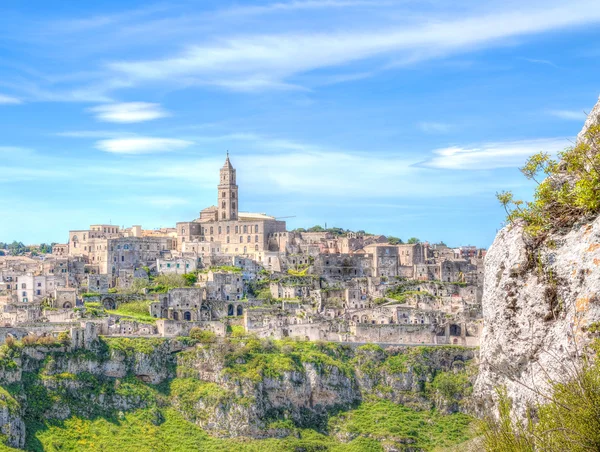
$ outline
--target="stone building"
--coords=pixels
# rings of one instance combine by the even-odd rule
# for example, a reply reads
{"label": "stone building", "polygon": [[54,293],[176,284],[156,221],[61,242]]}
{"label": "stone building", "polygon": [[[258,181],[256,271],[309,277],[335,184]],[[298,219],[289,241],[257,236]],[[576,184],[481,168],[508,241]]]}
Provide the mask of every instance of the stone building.
{"label": "stone building", "polygon": [[177,223],[177,248],[182,251],[191,252],[190,242],[195,243],[207,242],[219,244],[220,252],[225,254],[244,255],[252,255],[269,250],[269,239],[272,234],[286,231],[286,223],[266,214],[239,212],[239,198],[238,187],[236,183],[236,172],[227,156],[224,166],[220,169],[220,180],[217,190],[217,199],[218,205],[209,207],[200,212],[200,217],[194,221]]}
{"label": "stone building", "polygon": [[162,274],[178,274],[195,273],[198,269],[199,259],[196,257],[176,257],[172,258],[158,258],[156,264],[156,272]]}

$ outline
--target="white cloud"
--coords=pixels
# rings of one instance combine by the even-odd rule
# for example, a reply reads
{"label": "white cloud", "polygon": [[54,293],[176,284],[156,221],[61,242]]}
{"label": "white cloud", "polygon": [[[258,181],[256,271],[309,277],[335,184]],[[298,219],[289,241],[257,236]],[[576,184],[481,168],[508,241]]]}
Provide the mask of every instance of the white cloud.
{"label": "white cloud", "polygon": [[114,138],[121,137],[134,136],[134,134],[130,132],[115,131],[103,130],[80,130],[76,131],[70,131],[58,132],[53,135],[62,137],[77,138]]}
{"label": "white cloud", "polygon": [[432,134],[441,133],[448,133],[454,127],[450,124],[441,122],[426,121],[418,123],[418,127],[423,131],[427,133],[434,133]]}
{"label": "white cloud", "polygon": [[528,140],[498,143],[488,143],[473,147],[464,147],[454,146],[432,151],[435,156],[419,165],[425,167],[443,169],[468,170],[481,170],[522,166],[530,155],[540,151],[555,154],[569,146],[570,142],[564,138],[553,138],[549,139]]}
{"label": "white cloud", "polygon": [[556,117],[561,119],[578,121],[583,123],[587,116],[583,111],[569,110],[549,110],[548,113],[549,114]]}
{"label": "white cloud", "polygon": [[126,103],[121,103],[97,106],[89,109],[90,112],[94,113],[97,119],[101,121],[119,123],[134,123],[147,121],[169,116],[169,113],[163,110],[159,104],[142,102],[130,102]]}
{"label": "white cloud", "polygon": [[179,79],[187,83],[208,83],[236,89],[256,90],[274,87],[287,87],[287,79],[298,74],[377,57],[391,57],[412,63],[497,44],[511,38],[593,23],[600,21],[600,6],[596,1],[580,0],[576,4],[548,5],[475,15],[465,18],[440,20],[434,18],[415,22],[411,25],[381,27],[376,29],[347,32],[298,32],[275,34],[249,34],[188,47],[178,54],[161,59],[134,61],[118,61],[109,64],[109,68],[134,83],[150,81]]}
{"label": "white cloud", "polygon": [[15,97],[0,94],[0,105],[17,104],[21,104],[22,102],[21,100]]}
{"label": "white cloud", "polygon": [[105,152],[117,154],[128,154],[132,155],[158,153],[174,151],[185,148],[193,144],[191,141],[179,139],[147,137],[137,137],[133,138],[118,138],[102,140],[96,143],[96,148]]}

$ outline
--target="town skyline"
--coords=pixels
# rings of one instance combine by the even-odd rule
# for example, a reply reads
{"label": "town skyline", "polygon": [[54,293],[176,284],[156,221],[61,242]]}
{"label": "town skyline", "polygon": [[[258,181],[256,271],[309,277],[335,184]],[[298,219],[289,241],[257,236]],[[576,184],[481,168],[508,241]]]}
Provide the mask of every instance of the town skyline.
{"label": "town skyline", "polygon": [[36,1],[18,7],[10,2],[0,6],[0,122],[1,241],[62,242],[68,228],[99,222],[155,228],[172,226],[178,218],[191,218],[203,206],[212,203],[216,173],[228,148],[241,173],[239,182],[245,189],[240,208],[289,218],[289,229],[320,224],[389,235],[489,247],[505,215],[494,194],[506,188],[522,199],[530,199],[533,187],[517,170],[529,155],[542,150],[554,154],[571,144],[598,95],[595,78],[600,5],[584,0],[573,3],[532,1],[516,9],[514,2],[461,2],[448,9],[442,4],[409,4],[393,1],[317,1],[223,3],[219,2],[154,4],[109,1],[94,5],[48,4]]}

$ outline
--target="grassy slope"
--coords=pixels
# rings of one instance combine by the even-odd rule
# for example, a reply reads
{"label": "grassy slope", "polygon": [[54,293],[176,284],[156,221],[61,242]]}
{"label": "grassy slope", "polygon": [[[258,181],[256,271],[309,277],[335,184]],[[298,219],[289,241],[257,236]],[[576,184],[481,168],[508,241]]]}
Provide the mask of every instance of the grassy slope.
{"label": "grassy slope", "polygon": [[162,411],[140,410],[126,414],[118,419],[109,420],[101,418],[90,420],[72,418],[62,423],[49,424],[38,430],[34,437],[29,438],[27,449],[33,451],[76,451],[80,450],[110,452],[121,452],[131,450],[142,452],[160,451],[189,452],[201,450],[205,452],[234,450],[238,452],[292,451],[303,450],[309,451],[354,452],[384,451],[375,438],[405,438],[412,447],[421,447],[432,451],[434,446],[451,446],[468,439],[469,423],[467,416],[459,415],[444,417],[429,413],[417,413],[406,408],[386,402],[382,403],[366,404],[344,415],[348,421],[336,417],[335,422],[341,430],[363,435],[346,444],[311,430],[298,430],[296,434],[284,439],[249,440],[212,438],[197,426],[187,421],[174,409],[166,409]]}

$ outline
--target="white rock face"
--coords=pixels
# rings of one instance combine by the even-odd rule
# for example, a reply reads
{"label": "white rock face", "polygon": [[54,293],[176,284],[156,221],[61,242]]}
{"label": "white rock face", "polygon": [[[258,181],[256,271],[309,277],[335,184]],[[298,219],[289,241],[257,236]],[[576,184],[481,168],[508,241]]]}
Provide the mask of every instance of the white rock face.
{"label": "white rock face", "polygon": [[[560,380],[565,378],[569,368],[578,361],[576,357],[590,340],[586,329],[590,324],[600,321],[600,217],[592,222],[575,226],[568,234],[550,237],[544,246],[532,253],[528,251],[521,226],[508,226],[500,231],[486,256],[483,301],[484,328],[482,333],[480,355],[480,372],[475,387],[474,399],[480,401],[479,408],[482,413],[490,409],[496,399],[495,389],[505,385],[517,413],[523,414],[526,406],[535,401],[543,401],[535,391],[547,389],[549,379]],[[600,110],[600,101],[592,111],[580,137],[590,125],[596,123]]]}

